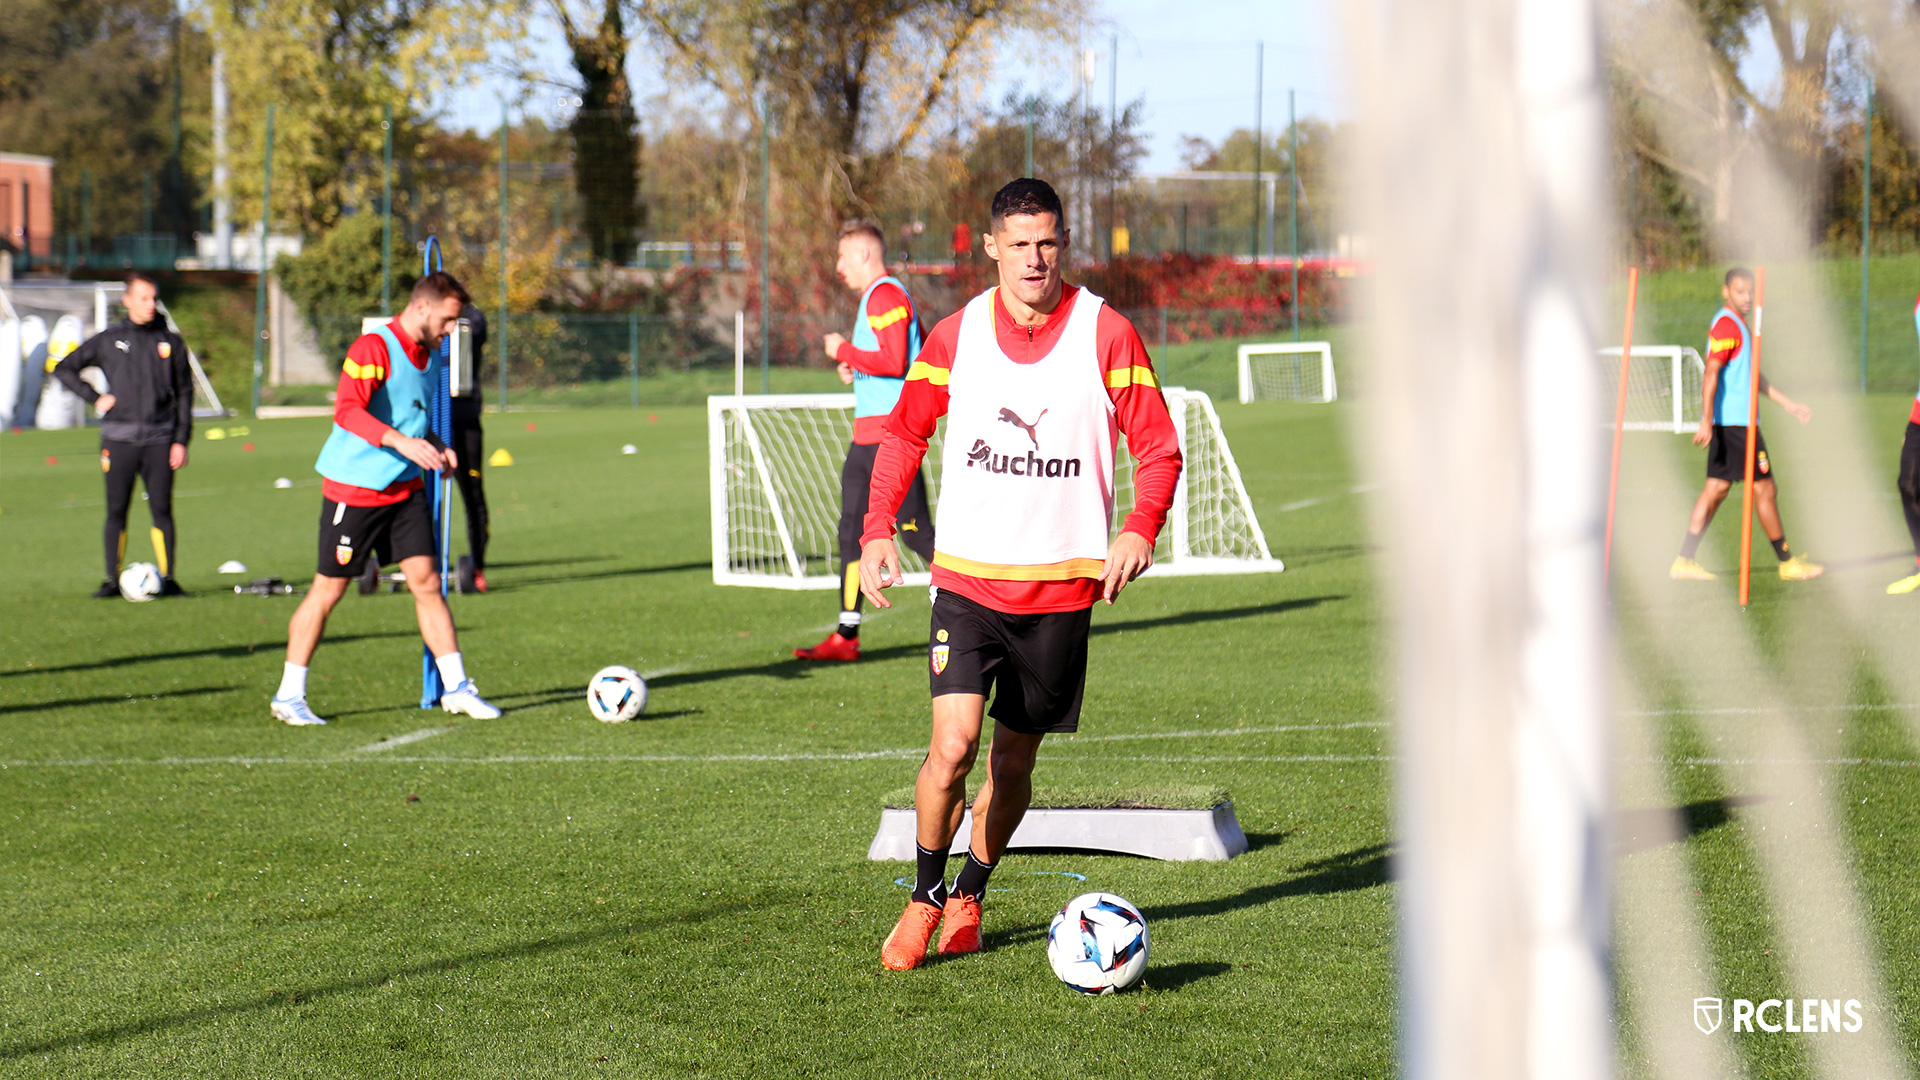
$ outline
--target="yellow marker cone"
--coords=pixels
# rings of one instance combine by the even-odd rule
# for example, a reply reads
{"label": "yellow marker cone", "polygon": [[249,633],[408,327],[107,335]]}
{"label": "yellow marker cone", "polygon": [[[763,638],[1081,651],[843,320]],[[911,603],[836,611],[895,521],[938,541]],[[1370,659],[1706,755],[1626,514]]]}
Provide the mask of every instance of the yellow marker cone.
{"label": "yellow marker cone", "polygon": [[504,447],[496,449],[488,459],[488,465],[495,467],[507,467],[515,464],[512,456]]}

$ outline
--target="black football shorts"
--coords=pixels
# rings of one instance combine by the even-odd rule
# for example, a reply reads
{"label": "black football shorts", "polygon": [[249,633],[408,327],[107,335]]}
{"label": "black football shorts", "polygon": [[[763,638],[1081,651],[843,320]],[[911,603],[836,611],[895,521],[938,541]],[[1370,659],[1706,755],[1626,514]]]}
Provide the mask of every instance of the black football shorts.
{"label": "black football shorts", "polygon": [[[1744,483],[1747,428],[1743,425],[1714,425],[1709,443],[1706,473],[1707,477],[1737,484]],[[1754,477],[1756,481],[1774,478],[1763,434],[1756,429],[1756,449]]]}
{"label": "black football shorts", "polygon": [[350,506],[324,498],[319,533],[318,572],[321,576],[351,578],[360,575],[370,555],[380,567],[415,556],[432,556],[436,554],[432,519],[424,489],[415,489],[405,501],[383,506]]}
{"label": "black football shorts", "polygon": [[995,610],[948,590],[939,590],[933,602],[930,642],[931,695],[971,693],[992,697],[988,715],[1011,730],[1026,734],[1076,732],[1085,686],[1091,607],[1062,613],[1014,614]]}

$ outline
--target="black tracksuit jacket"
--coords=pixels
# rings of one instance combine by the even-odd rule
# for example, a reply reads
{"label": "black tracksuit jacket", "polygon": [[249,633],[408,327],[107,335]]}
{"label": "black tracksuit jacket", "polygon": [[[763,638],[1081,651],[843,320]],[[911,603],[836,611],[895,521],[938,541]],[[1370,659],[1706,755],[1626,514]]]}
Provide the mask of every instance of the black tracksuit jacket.
{"label": "black tracksuit jacket", "polygon": [[84,342],[57,365],[54,374],[64,385],[91,404],[101,395],[79,377],[81,369],[94,366],[104,374],[110,393],[117,399],[114,408],[102,418],[101,440],[139,445],[188,444],[192,433],[193,380],[183,338],[167,329],[164,317],[156,314],[152,322],[142,325],[124,319]]}

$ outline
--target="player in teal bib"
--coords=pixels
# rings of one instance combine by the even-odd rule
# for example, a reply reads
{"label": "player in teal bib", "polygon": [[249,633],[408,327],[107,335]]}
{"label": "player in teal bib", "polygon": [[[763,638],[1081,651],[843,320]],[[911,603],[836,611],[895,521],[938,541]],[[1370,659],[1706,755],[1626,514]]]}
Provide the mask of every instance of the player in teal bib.
{"label": "player in teal bib", "polygon": [[[373,417],[411,439],[427,438],[429,430],[428,400],[438,375],[439,359],[432,351],[425,371],[415,368],[388,324],[380,326],[377,332],[386,345],[388,365],[385,382],[374,391],[366,409]],[[421,475],[421,468],[391,447],[377,446],[343,428],[336,422],[315,464],[315,471],[336,482],[373,490],[384,490],[394,483]]]}
{"label": "player in teal bib", "polygon": [[[1747,320],[1754,314],[1755,281],[1751,271],[1737,267],[1727,272],[1722,289],[1723,304],[1710,323],[1702,391],[1702,418],[1692,441],[1708,451],[1705,483],[1693,509],[1682,546],[1668,573],[1675,580],[1711,580],[1717,576],[1694,559],[1703,535],[1732,486],[1745,480],[1754,375],[1753,337]],[[1820,576],[1824,567],[1790,551],[1778,510],[1774,464],[1756,424],[1753,432],[1754,480],[1753,491],[1756,515],[1780,562],[1778,572],[1782,580],[1805,580]],[[1759,391],[1804,424],[1810,419],[1811,411],[1760,376]]]}
{"label": "player in teal bib", "polygon": [[[870,222],[850,222],[841,229],[837,273],[849,288],[861,294],[852,337],[828,333],[823,340],[825,351],[854,391],[855,406],[851,442],[842,472],[842,509],[838,529],[841,583],[840,619],[834,632],[816,646],[794,649],[796,657],[813,660],[858,660],[858,637],[862,603],[858,577],[859,541],[867,511],[872,473],[884,422],[900,398],[908,370],[920,352],[923,340],[917,310],[903,282],[886,272],[884,234]],[[917,475],[897,518],[903,542],[927,560],[932,558],[933,527],[923,477]]]}

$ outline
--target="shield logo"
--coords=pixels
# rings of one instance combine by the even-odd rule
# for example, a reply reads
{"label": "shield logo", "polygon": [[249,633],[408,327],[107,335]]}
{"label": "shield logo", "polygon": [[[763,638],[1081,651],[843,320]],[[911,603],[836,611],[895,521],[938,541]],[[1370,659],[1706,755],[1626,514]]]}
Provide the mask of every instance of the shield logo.
{"label": "shield logo", "polygon": [[339,565],[344,566],[349,564],[353,556],[353,549],[346,544],[336,545],[335,554],[336,560]]}
{"label": "shield logo", "polygon": [[944,644],[933,647],[931,657],[931,665],[933,673],[937,675],[943,672],[948,663],[950,646]]}
{"label": "shield logo", "polygon": [[1694,999],[1694,1023],[1703,1034],[1712,1035],[1722,1023],[1722,1000],[1718,998],[1703,998]]}
{"label": "shield logo", "polygon": [[171,343],[163,341],[158,343],[157,350],[159,358],[163,360],[169,359],[171,355]]}
{"label": "shield logo", "polygon": [[1759,450],[1756,454],[1756,469],[1757,473],[1763,476],[1770,472],[1770,466],[1766,450]]}
{"label": "shield logo", "polygon": [[100,461],[103,473],[110,472],[111,465],[110,462],[110,454],[109,450],[103,447],[101,451]]}

